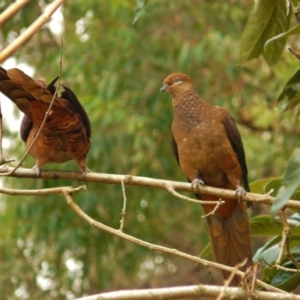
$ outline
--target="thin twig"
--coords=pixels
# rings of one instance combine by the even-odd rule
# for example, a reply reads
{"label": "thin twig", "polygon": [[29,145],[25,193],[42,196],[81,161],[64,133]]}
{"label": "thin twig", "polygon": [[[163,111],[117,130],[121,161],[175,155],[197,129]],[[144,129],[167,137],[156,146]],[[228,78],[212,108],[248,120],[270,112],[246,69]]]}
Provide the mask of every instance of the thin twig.
{"label": "thin twig", "polygon": [[243,261],[235,266],[229,276],[224,282],[224,286],[223,284],[224,289],[222,289],[220,293],[216,299],[217,300],[222,300],[225,295],[226,290],[229,286],[231,282],[236,274],[236,271],[241,267],[247,262],[247,258],[246,257]]}
{"label": "thin twig", "polygon": [[[199,200],[195,199],[182,195],[175,190],[171,185],[166,185],[166,190],[176,197],[184,200],[190,202],[198,204],[202,204],[207,205],[209,204],[214,205],[219,205],[220,207],[220,201],[211,201]],[[225,203],[225,201],[221,201],[221,204]]]}
{"label": "thin twig", "polygon": [[[282,239],[280,245],[280,249],[278,257],[275,263],[276,267],[281,269],[283,268],[287,271],[288,270],[291,272],[296,272],[300,271],[300,265],[296,259],[295,259],[291,253],[289,245],[289,237],[291,233],[291,230],[284,212],[285,208],[284,208],[280,210],[278,214],[279,214],[281,221],[283,225]],[[294,264],[296,266],[298,270],[286,268],[280,266],[280,262],[281,262],[283,255],[283,254],[289,258]]]}
{"label": "thin twig", "polygon": [[[190,255],[186,253],[173,249],[153,244],[124,233],[121,231],[110,227],[104,224],[93,219],[88,215],[84,212],[81,209],[73,200],[70,194],[66,190],[64,193],[67,202],[72,210],[81,218],[86,222],[92,226],[124,239],[131,242],[150,249],[163,252],[172,254],[177,256],[182,257],[201,264],[205,266],[209,265],[216,268],[230,272],[234,271],[234,268],[213,262],[202,259],[196,256]],[[268,290],[288,294],[288,293],[277,288],[269,285],[257,279],[257,284]],[[235,274],[242,277],[245,273],[237,269]]]}
{"label": "thin twig", "polygon": [[[190,183],[152,178],[139,176],[113,174],[89,172],[84,175],[80,172],[64,171],[49,171],[43,170],[39,178],[35,171],[31,169],[20,168],[8,177],[25,178],[56,179],[76,180],[78,181],[99,183],[108,184],[120,184],[122,179],[125,185],[148,187],[168,191],[166,187],[170,184],[176,191],[196,193],[195,192]],[[203,186],[201,189],[201,195],[212,195],[219,198],[232,199],[237,200],[235,191],[211,187],[209,186]],[[268,194],[258,194],[247,192],[243,197],[243,201],[266,204],[272,206],[275,198]],[[288,200],[285,205],[287,207],[296,209],[300,209],[300,201],[292,200]],[[0,174],[9,173],[13,168],[6,166],[2,166],[0,169]]]}
{"label": "thin twig", "polygon": [[17,0],[9,6],[6,10],[1,13],[0,18],[0,26],[1,26],[9,19],[25,6],[30,0]]}
{"label": "thin twig", "polygon": [[44,118],[33,140],[28,148],[27,148],[25,153],[21,159],[18,163],[14,168],[14,169],[6,174],[1,174],[2,176],[6,175],[10,175],[12,174],[20,167],[32,148],[39,136],[49,115],[51,115],[53,111],[52,112],[52,107],[56,98],[59,88],[61,84],[62,70],[62,59],[63,45],[63,41],[61,38],[60,62],[59,60],[59,73],[58,82],[53,96],[49,105],[48,109],[45,114]]}
{"label": "thin twig", "polygon": [[65,0],[55,0],[49,7],[49,8],[45,10],[41,16],[33,23],[17,38],[0,53],[0,63],[2,62],[13,54],[16,50],[30,39],[45,23],[49,21],[53,13],[63,4]]}
{"label": "thin twig", "polygon": [[[293,255],[291,254],[290,247],[289,243],[286,243],[286,247],[285,251],[286,255],[293,263],[297,268],[298,273],[300,270],[300,266],[299,262],[295,259]],[[288,269],[290,270],[295,270],[293,269]],[[290,271],[292,272],[294,271]]]}
{"label": "thin twig", "polygon": [[289,236],[291,231],[284,214],[284,208],[278,212],[280,218],[283,225],[282,237],[279,248],[280,251],[279,252],[277,259],[275,263],[275,266],[280,265],[280,262],[283,256],[285,250],[285,246],[287,242],[288,244],[288,236]]}
{"label": "thin twig", "polygon": [[280,265],[276,265],[276,269],[279,269],[287,272],[298,273],[300,272],[300,270],[298,269],[287,268]]}
{"label": "thin twig", "polygon": [[[252,277],[250,292],[252,296],[253,294],[254,296],[256,283],[258,273],[261,269],[261,265],[257,263],[255,264],[251,267],[250,266]],[[259,271],[258,268],[258,267],[260,267]]]}
{"label": "thin twig", "polygon": [[290,0],[286,0],[286,9],[287,7],[286,15],[288,16],[289,15],[290,7]]}
{"label": "thin twig", "polygon": [[125,218],[126,212],[126,204],[127,200],[125,188],[123,180],[121,180],[122,189],[123,197],[123,207],[121,212],[120,229],[119,229],[122,233],[124,229]]}
{"label": "thin twig", "polygon": [[0,102],[0,166],[7,163],[14,161],[14,159],[10,159],[6,160],[3,156],[3,149],[2,145],[3,137],[3,118],[1,106],[1,100]]}
{"label": "thin twig", "polygon": [[299,61],[300,59],[300,53],[297,51],[296,53],[292,48],[288,47],[288,49]]}
{"label": "thin twig", "polygon": [[209,216],[210,215],[214,215],[214,214],[219,207],[225,202],[220,198],[217,205],[216,205],[212,211],[202,216],[201,217],[201,218],[205,218]]}

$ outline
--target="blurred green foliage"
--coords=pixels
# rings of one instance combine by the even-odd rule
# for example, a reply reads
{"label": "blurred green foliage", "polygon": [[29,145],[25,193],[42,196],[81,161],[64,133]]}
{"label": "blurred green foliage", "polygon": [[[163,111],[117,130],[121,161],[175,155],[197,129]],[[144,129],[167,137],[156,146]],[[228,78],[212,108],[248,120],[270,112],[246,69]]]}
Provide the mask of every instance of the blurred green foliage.
{"label": "blurred green foliage", "polygon": [[[202,0],[182,1],[148,1],[139,14],[136,22],[132,25],[136,12],[135,2],[126,0],[102,1],[67,1],[61,9],[63,17],[63,83],[74,91],[87,111],[92,123],[92,147],[88,156],[88,167],[95,172],[137,175],[186,181],[172,154],[170,139],[170,126],[172,118],[170,95],[158,93],[164,79],[170,73],[177,71],[184,72],[192,78],[199,93],[208,102],[226,107],[237,120],[246,151],[250,181],[281,175],[293,150],[298,145],[299,128],[295,110],[284,112],[275,103],[285,83],[298,70],[298,61],[285,50],[271,69],[262,58],[239,65],[241,38],[253,1],[219,1],[211,2]],[[0,299],[68,299],[77,296],[124,288],[138,288],[181,285],[195,283],[222,282],[218,274],[208,275],[205,269],[185,260],[142,248],[95,229],[84,223],[71,211],[62,196],[28,197],[6,197],[0,196]],[[185,203],[162,191],[136,187],[125,187],[128,200],[125,227],[125,232],[147,241],[177,249],[198,256],[208,242],[206,222],[200,219],[202,212],[199,205]],[[59,73],[60,36],[53,33],[48,26],[44,26],[31,40],[17,51],[14,56],[18,63],[27,63],[36,69],[36,78],[43,77],[49,82]],[[118,229],[123,201],[121,187],[88,183],[88,191],[74,195],[76,202],[89,216]],[[0,29],[0,46],[6,46],[39,16],[48,1],[38,2],[32,1]],[[78,186],[80,182],[21,179],[9,178],[2,183],[6,187],[31,189],[67,185]],[[6,133],[12,140],[12,146],[5,153],[6,158],[21,157],[24,147],[15,132],[10,134],[6,123]],[[71,162],[61,165],[47,165],[46,169],[76,169],[75,163]],[[269,214],[269,207],[256,205],[253,214]],[[11,2],[3,0],[0,4],[1,11]],[[295,47],[297,41],[293,35],[288,41]],[[27,158],[27,166],[33,166],[34,160]],[[263,244],[254,240],[255,249]]]}

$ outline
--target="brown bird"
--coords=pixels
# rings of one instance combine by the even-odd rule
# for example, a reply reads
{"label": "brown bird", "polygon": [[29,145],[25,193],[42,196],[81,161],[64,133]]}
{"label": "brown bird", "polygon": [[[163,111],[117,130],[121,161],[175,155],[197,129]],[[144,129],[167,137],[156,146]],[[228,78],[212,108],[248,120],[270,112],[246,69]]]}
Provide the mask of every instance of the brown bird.
{"label": "brown bird", "polygon": [[[172,96],[172,100],[174,115],[172,126],[172,144],[175,157],[188,180],[194,185],[203,184],[214,187],[235,190],[238,200],[224,199],[225,203],[218,208],[214,213],[207,216],[207,220],[209,227],[211,243],[216,262],[229,266],[235,266],[240,263],[246,258],[248,262],[240,269],[245,270],[253,264],[251,245],[249,221],[245,205],[241,198],[249,189],[244,149],[240,135],[234,120],[226,110],[203,101],[197,93],[190,78],[182,73],[175,73],[168,76],[164,81],[161,91],[168,91]],[[218,197],[196,194],[197,198],[203,200],[219,200]],[[206,214],[211,213],[215,205],[202,205]],[[236,276],[230,285],[238,285],[240,280]],[[223,277],[228,278],[228,272],[223,272]]]}
{"label": "brown bird", "polygon": [[[72,159],[76,161],[82,172],[88,172],[86,160],[87,154],[91,146],[91,129],[89,119],[84,109],[73,92],[68,88],[64,86],[64,90],[60,96],[56,96],[52,108],[52,112],[48,116],[46,121],[35,143],[28,153],[36,159],[35,168],[39,176],[42,166],[47,163],[62,163]],[[55,92],[55,83],[58,77],[53,80],[48,86],[42,81],[36,81],[17,68],[6,70],[0,67],[0,92],[12,100],[24,114],[21,125],[20,132],[21,138],[25,142],[26,150],[30,146],[38,131],[45,116],[47,110]]]}

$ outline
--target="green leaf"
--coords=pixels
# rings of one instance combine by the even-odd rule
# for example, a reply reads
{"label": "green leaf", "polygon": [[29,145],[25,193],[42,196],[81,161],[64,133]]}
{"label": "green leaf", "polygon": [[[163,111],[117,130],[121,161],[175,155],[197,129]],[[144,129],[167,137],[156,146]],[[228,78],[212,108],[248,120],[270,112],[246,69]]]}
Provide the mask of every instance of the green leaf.
{"label": "green leaf", "polygon": [[[281,235],[282,233],[282,224],[277,221],[273,218],[272,218],[268,215],[261,215],[250,219],[251,234],[253,235],[260,236],[268,236]],[[300,235],[300,231],[299,229],[299,233]]]}
{"label": "green leaf", "polygon": [[[278,243],[277,243],[273,245],[268,247],[269,248],[259,249],[258,251],[258,255],[255,255],[255,261],[258,261],[268,263],[266,264],[270,265],[274,264],[278,257],[279,253],[279,247]],[[280,237],[278,237],[278,241],[280,241]]]}
{"label": "green leaf", "polygon": [[300,184],[300,148],[296,148],[293,153],[289,161],[283,177],[283,185],[279,190],[274,203],[271,208],[271,212],[273,215],[277,213],[285,204],[295,192],[299,186]]}
{"label": "green leaf", "polygon": [[[300,24],[298,25],[293,27],[287,31],[273,37],[268,40],[267,41],[264,46],[266,52],[269,48],[271,43],[276,40],[284,38],[286,38],[289,36],[299,34],[300,32]],[[285,41],[287,39],[283,40]]]}
{"label": "green leaf", "polygon": [[287,17],[286,12],[285,2],[280,0],[263,0],[258,2],[257,6],[251,14],[249,18],[241,38],[240,63],[243,63],[254,58],[260,57],[258,56],[264,53],[264,58],[265,58],[269,65],[273,65],[279,58],[284,47],[285,42],[282,39],[274,43],[268,52],[264,52],[264,43],[272,37],[288,30],[289,26],[291,12]]}
{"label": "green leaf", "polygon": [[300,279],[300,273],[296,273],[286,272],[280,271],[274,278],[271,282],[271,284],[279,288],[290,292],[294,290],[298,285],[299,287]]}
{"label": "green leaf", "polygon": [[[254,254],[253,261],[256,262],[260,262],[258,261],[264,258],[264,254],[266,251],[267,250],[273,246],[279,244],[277,243],[281,240],[281,236],[276,236],[269,241],[256,251],[255,256]],[[271,263],[275,261],[277,257],[276,256],[274,260],[270,260],[271,262]],[[275,249],[279,248],[278,247],[277,245]]]}
{"label": "green leaf", "polygon": [[284,109],[287,110],[293,108],[298,104],[300,103],[300,68],[289,80],[284,87],[283,90],[279,96],[277,100],[277,101],[281,101],[285,98],[287,97],[288,102]]}
{"label": "green leaf", "polygon": [[282,178],[280,177],[272,177],[268,178],[264,178],[254,181],[250,183],[250,191],[254,193],[263,194],[270,191],[269,186],[270,183],[272,182],[279,181],[281,185],[281,182]]}
{"label": "green leaf", "polygon": [[134,24],[140,16],[142,12],[146,0],[137,0],[136,3],[136,7],[134,20],[133,20],[132,24]]}
{"label": "green leaf", "polygon": [[271,191],[272,189],[272,195],[277,195],[278,192],[282,184],[282,177],[279,177],[277,178],[273,180],[272,180],[266,184],[265,189],[265,193],[267,193]]}
{"label": "green leaf", "polygon": [[[300,279],[300,273],[287,272],[282,270],[277,270],[275,266],[274,268],[270,268],[266,269],[265,273],[265,277],[262,280],[270,284],[286,291],[292,291],[299,285]],[[295,269],[295,265],[288,261],[283,264],[284,267],[288,268]],[[299,262],[299,257],[295,257]]]}
{"label": "green leaf", "polygon": [[[286,15],[286,6],[284,1],[280,1],[278,4],[277,8],[277,12],[273,14],[274,20],[274,25],[272,29],[272,36],[277,36],[285,32],[289,29],[290,24],[291,10],[289,11],[289,15]],[[265,59],[270,66],[273,66],[279,59],[285,46],[287,37],[283,36],[281,39],[277,39],[275,40],[271,43],[269,43],[268,47],[264,47],[263,51],[264,49],[263,55]]]}
{"label": "green leaf", "polygon": [[[281,223],[275,219],[268,215],[259,215],[259,216],[251,218],[249,222],[250,222],[251,232],[252,235],[261,236],[268,236],[281,235],[282,233],[283,227]],[[294,217],[294,215],[287,219],[288,223],[290,226],[292,233],[293,236],[299,238],[300,234],[300,223],[299,218]]]}
{"label": "green leaf", "polygon": [[210,243],[206,245],[199,255],[200,258],[207,258],[212,252],[211,244]]}

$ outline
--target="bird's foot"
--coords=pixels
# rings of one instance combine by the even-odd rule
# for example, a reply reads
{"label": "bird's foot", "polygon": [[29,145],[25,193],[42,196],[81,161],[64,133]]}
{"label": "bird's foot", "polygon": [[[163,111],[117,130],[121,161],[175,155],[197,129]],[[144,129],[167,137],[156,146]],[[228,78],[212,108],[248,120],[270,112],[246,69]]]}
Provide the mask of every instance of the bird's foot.
{"label": "bird's foot", "polygon": [[87,168],[83,169],[82,168],[81,172],[84,177],[88,172],[91,172],[91,170]]}
{"label": "bird's foot", "polygon": [[241,201],[243,197],[246,193],[245,189],[241,186],[240,186],[236,189],[235,194],[235,195],[239,202]]}
{"label": "bird's foot", "polygon": [[36,171],[37,176],[40,177],[41,173],[42,170],[40,169],[42,168],[36,165],[32,168],[32,169]]}
{"label": "bird's foot", "polygon": [[197,179],[194,179],[191,183],[192,188],[198,192],[196,193],[200,193],[200,187],[205,185],[204,181],[200,179],[196,178]]}

